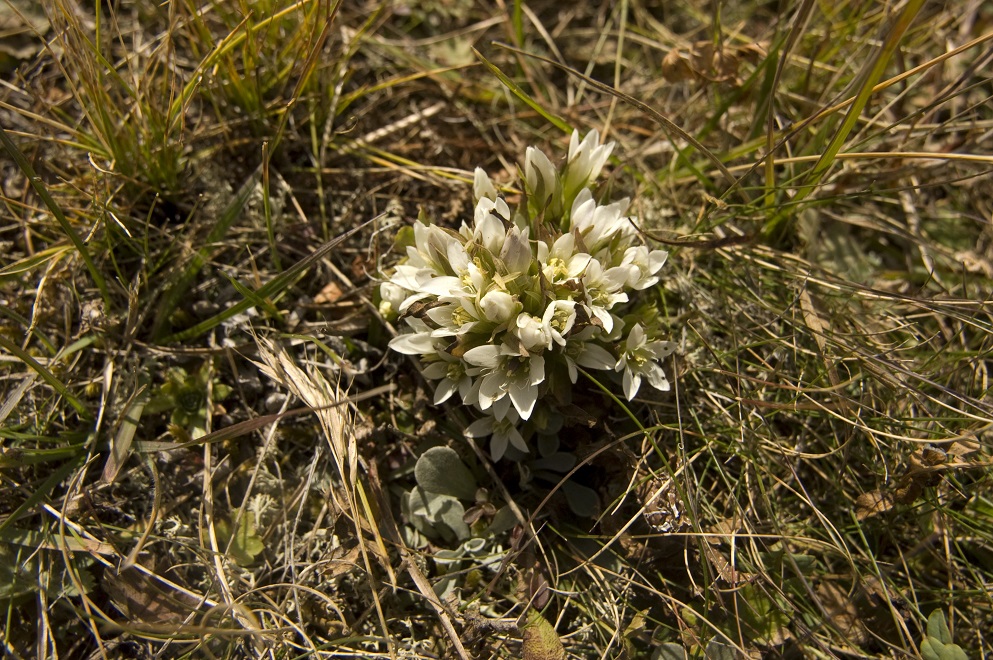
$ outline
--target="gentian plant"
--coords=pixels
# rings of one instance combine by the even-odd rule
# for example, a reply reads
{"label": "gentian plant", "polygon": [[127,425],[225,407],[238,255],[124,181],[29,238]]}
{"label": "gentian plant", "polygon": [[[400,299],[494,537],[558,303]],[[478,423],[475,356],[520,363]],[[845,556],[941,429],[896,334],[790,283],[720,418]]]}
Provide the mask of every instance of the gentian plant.
{"label": "gentian plant", "polygon": [[456,231],[420,220],[415,224],[405,257],[381,285],[379,310],[385,318],[398,321],[400,334],[390,342],[390,349],[422,359],[424,377],[435,382],[434,403],[438,405],[456,394],[482,415],[466,429],[469,437],[489,437],[492,458],[527,455],[530,435],[555,433],[560,427],[581,369],[619,373],[624,396],[631,401],[645,382],[662,392],[670,388],[660,362],[674,350],[674,343],[660,340],[660,316],[651,297],[638,294],[655,285],[668,253],[646,247],[627,212],[629,201],[597,202],[591,189],[615,144],[599,145],[599,133],[592,131],[582,141],[574,131],[565,163],[558,167],[540,150],[528,147],[523,170],[524,197],[513,211],[484,170],[476,168],[473,189],[475,204],[473,221]]}

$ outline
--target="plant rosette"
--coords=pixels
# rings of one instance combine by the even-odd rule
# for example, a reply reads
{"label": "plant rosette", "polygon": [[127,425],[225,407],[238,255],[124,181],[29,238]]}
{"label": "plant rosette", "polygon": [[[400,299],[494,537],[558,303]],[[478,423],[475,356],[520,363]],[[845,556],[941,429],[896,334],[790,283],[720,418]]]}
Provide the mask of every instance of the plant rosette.
{"label": "plant rosette", "polygon": [[581,369],[617,373],[626,399],[633,400],[644,383],[663,392],[670,388],[660,362],[676,348],[672,342],[661,340],[660,313],[646,292],[657,283],[668,253],[645,246],[628,212],[629,199],[606,203],[595,199],[591,188],[615,145],[600,145],[597,130],[582,138],[574,131],[565,163],[558,167],[539,149],[528,147],[522,174],[524,196],[513,211],[483,169],[474,170],[474,218],[456,231],[420,219],[406,235],[406,254],[379,288],[379,310],[386,319],[397,322],[399,333],[388,345],[396,352],[420,358],[424,377],[435,383],[434,404],[441,404],[457,393],[464,404],[482,415],[466,429],[469,437],[489,437],[492,459],[528,455],[530,435],[555,433],[564,424],[562,409],[569,404]]}

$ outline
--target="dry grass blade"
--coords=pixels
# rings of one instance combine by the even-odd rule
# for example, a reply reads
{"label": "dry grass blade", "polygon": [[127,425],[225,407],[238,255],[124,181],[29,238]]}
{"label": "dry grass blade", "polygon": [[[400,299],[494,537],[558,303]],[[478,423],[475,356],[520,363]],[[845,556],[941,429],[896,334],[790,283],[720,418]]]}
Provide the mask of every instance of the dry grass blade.
{"label": "dry grass blade", "polygon": [[[348,410],[335,405],[345,395],[314,368],[301,369],[283,347],[259,336],[256,341],[261,361],[258,365],[264,374],[281,384],[307,404],[318,418],[325,438],[331,451],[339,482],[339,488],[332,488],[330,494],[339,509],[351,519],[367,573],[371,576],[373,571],[370,555],[374,556],[387,574],[392,585],[396,586],[396,578],[388,557],[388,553],[359,475],[359,463],[353,426]],[[384,636],[389,639],[389,629],[376,589],[370,586]],[[375,548],[371,553],[366,547],[366,530],[372,533]]]}
{"label": "dry grass blade", "polygon": [[613,97],[620,99],[644,113],[655,121],[669,134],[677,136],[692,146],[712,163],[722,173],[729,183],[728,190],[738,189],[738,181],[731,173],[724,164],[714,153],[695,138],[651,106],[621,91],[594,79],[549,58],[519,50],[505,44],[495,43],[494,45],[511,52],[547,63],[581,80],[590,86]]}

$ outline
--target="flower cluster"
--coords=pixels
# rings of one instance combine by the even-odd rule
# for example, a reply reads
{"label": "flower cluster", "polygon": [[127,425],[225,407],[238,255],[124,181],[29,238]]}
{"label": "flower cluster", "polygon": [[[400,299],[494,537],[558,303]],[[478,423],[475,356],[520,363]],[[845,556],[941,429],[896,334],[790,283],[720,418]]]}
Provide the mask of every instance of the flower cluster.
{"label": "flower cluster", "polygon": [[674,350],[673,343],[659,340],[658,313],[650,300],[636,301],[637,293],[655,285],[668,253],[644,246],[627,212],[628,200],[605,204],[596,201],[590,188],[613,149],[613,142],[602,146],[595,130],[581,140],[573,133],[566,162],[559,168],[539,149],[528,148],[523,170],[524,198],[514,212],[488,176],[477,167],[474,182],[475,209],[472,224],[463,223],[459,232],[423,222],[415,223],[402,261],[380,288],[380,310],[384,317],[401,321],[401,333],[389,343],[393,351],[422,358],[424,377],[437,383],[433,402],[440,404],[457,392],[463,401],[484,414],[466,432],[472,437],[491,436],[491,455],[498,460],[511,448],[528,453],[527,435],[555,432],[562,422],[559,410],[569,402],[581,368],[619,373],[625,398],[634,399],[643,381],[660,391],[670,388],[659,362]]}

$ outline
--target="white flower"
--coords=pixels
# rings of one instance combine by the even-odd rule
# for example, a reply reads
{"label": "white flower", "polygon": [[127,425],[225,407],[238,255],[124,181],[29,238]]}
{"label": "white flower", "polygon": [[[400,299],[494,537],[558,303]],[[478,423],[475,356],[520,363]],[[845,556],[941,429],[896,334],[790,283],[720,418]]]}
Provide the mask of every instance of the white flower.
{"label": "white flower", "polygon": [[478,375],[478,405],[481,410],[485,411],[508,396],[521,419],[527,420],[533,411],[539,392],[538,386],[545,380],[544,359],[542,355],[521,355],[520,351],[504,342],[500,345],[484,345],[473,348],[465,352],[464,356],[465,361],[479,369],[469,371],[470,375]]}
{"label": "white flower", "polygon": [[[599,134],[595,130],[582,139],[574,132],[565,164],[559,169],[541,150],[529,148],[522,168],[527,202],[512,210],[488,175],[478,168],[473,177],[474,212],[471,222],[463,222],[458,232],[421,222],[413,224],[414,241],[387,281],[380,285],[380,312],[398,323],[401,334],[389,342],[391,350],[422,358],[423,374],[434,386],[434,404],[445,403],[457,392],[463,402],[484,414],[466,430],[470,437],[491,436],[490,447],[494,459],[526,452],[529,434],[559,428],[548,420],[563,420],[559,407],[569,402],[569,384],[556,379],[577,382],[580,369],[621,371],[625,396],[635,398],[643,379],[662,391],[670,387],[658,362],[674,349],[670,342],[647,340],[661,332],[660,324],[625,326],[624,317],[632,312],[628,297],[655,284],[668,255],[643,244],[631,219],[626,216],[628,201],[600,204],[589,189],[611,153],[614,144],[599,145]],[[555,395],[539,405],[537,400],[554,389]],[[650,299],[641,303],[650,309],[654,304]],[[643,318],[658,318],[649,312]]]}
{"label": "white flower", "polygon": [[587,250],[593,255],[609,247],[611,240],[618,235],[631,239],[635,234],[635,230],[629,218],[624,216],[630,201],[626,199],[606,205],[600,205],[595,202],[589,189],[583,189],[574,200],[570,220],[572,229],[580,235]]}
{"label": "white flower", "polygon": [[458,391],[461,397],[465,398],[468,394],[473,382],[466,372],[466,364],[460,359],[456,358],[443,350],[435,352],[439,359],[425,366],[422,372],[425,377],[431,380],[440,380],[435,390],[433,404],[439,405],[451,397],[454,392]]}
{"label": "white flower", "polygon": [[520,305],[512,295],[502,290],[492,290],[484,295],[479,302],[479,306],[488,321],[499,324],[507,323],[513,315],[519,311]]}
{"label": "white flower", "polygon": [[517,316],[515,324],[511,331],[519,339],[522,346],[529,352],[537,352],[546,348],[550,348],[553,340],[550,329],[541,319],[526,313],[522,313]]}
{"label": "white flower", "polygon": [[598,319],[607,333],[612,331],[614,323],[613,316],[608,312],[616,304],[628,301],[628,296],[622,290],[627,278],[628,272],[627,268],[617,267],[604,270],[599,261],[592,259],[589,263],[582,280],[586,290],[586,298],[583,307],[591,317]]}
{"label": "white flower", "polygon": [[524,174],[529,204],[538,214],[548,209],[550,213],[555,213],[554,205],[560,198],[560,188],[558,170],[543,152],[533,147],[528,147],[526,151]]}
{"label": "white flower", "polygon": [[662,359],[672,353],[676,346],[673,342],[654,341],[648,342],[646,334],[640,323],[636,323],[630,330],[623,346],[621,356],[614,367],[617,372],[623,371],[623,387],[626,398],[631,401],[639,390],[642,378],[646,378],[651,386],[661,391],[669,391],[669,384],[660,365],[655,361]]}
{"label": "white flower", "polygon": [[565,359],[570,381],[575,384],[578,378],[578,371],[577,366],[590,369],[605,370],[612,369],[615,365],[616,361],[613,355],[597,343],[591,341],[577,342],[567,344],[565,352]]}
{"label": "white flower", "polygon": [[388,320],[394,320],[400,311],[401,306],[410,293],[409,291],[390,281],[385,281],[380,286],[380,302],[378,308],[379,313]]}
{"label": "white flower", "polygon": [[458,235],[434,225],[425,225],[420,222],[413,223],[415,245],[407,247],[407,265],[429,270],[438,275],[449,274],[450,267],[448,261],[448,245],[453,242],[459,243]]}
{"label": "white flower", "polygon": [[562,178],[562,185],[566,203],[596,179],[613,150],[614,143],[610,142],[604,145],[599,145],[600,136],[597,130],[591,130],[581,142],[578,131],[574,131],[571,137],[567,161]]}
{"label": "white flower", "polygon": [[573,327],[576,319],[575,300],[553,300],[546,308],[541,321],[545,332],[549,338],[546,348],[551,348],[553,341],[563,347],[567,344],[565,337]]}
{"label": "white flower", "polygon": [[636,290],[643,290],[657,283],[659,279],[656,275],[667,260],[668,252],[660,250],[649,250],[648,246],[640,245],[627,248],[620,264],[629,268],[629,274],[626,281],[626,285]]}
{"label": "white flower", "polygon": [[490,178],[482,168],[477,167],[474,172],[473,191],[473,197],[476,202],[483,198],[487,198],[495,201],[498,197],[498,191]]}
{"label": "white flower", "polygon": [[512,277],[527,273],[533,260],[532,253],[528,238],[529,230],[526,228],[522,230],[513,225],[507,232],[506,239],[500,252],[499,257],[504,267],[502,274]]}
{"label": "white flower", "polygon": [[512,445],[523,453],[530,452],[517,426],[521,419],[511,410],[505,419],[497,421],[493,416],[488,415],[472,423],[465,432],[468,437],[477,438],[491,436],[490,449],[492,459],[496,461],[503,457],[509,445]]}
{"label": "white flower", "polygon": [[477,323],[483,320],[484,316],[480,309],[476,306],[474,298],[467,296],[462,296],[454,298],[440,298],[440,302],[448,303],[427,310],[424,315],[437,326],[432,332],[433,337],[445,337],[460,336],[472,331]]}
{"label": "white flower", "polygon": [[438,296],[451,294],[460,290],[463,282],[458,277],[441,274],[428,267],[419,267],[409,263],[398,266],[390,281],[414,293],[426,294]]}
{"label": "white flower", "polygon": [[544,240],[537,243],[538,261],[543,264],[542,273],[549,282],[553,284],[561,283],[578,277],[583,273],[591,258],[589,254],[575,252],[575,236],[571,233],[565,233],[554,241],[550,249]]}
{"label": "white flower", "polygon": [[511,213],[506,201],[501,198],[495,200],[485,197],[478,201],[474,211],[474,225],[470,234],[465,227],[461,235],[473,240],[495,256],[501,251],[504,245],[507,233],[505,228],[504,221],[510,218]]}
{"label": "white flower", "polygon": [[405,320],[413,332],[398,335],[389,341],[389,347],[397,352],[408,355],[423,355],[432,353],[444,347],[445,341],[432,336],[432,330],[425,322],[417,318],[409,317]]}

